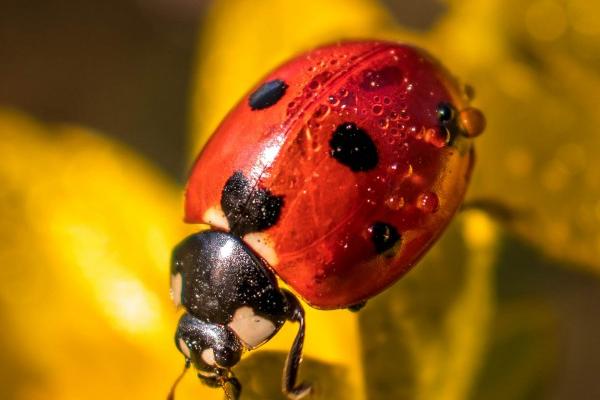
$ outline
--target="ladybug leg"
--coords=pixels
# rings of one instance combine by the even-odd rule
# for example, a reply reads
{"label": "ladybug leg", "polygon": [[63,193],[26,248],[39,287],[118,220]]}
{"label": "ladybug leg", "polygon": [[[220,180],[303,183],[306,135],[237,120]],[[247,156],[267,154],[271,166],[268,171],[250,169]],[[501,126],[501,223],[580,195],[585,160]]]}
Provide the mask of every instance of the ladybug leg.
{"label": "ladybug leg", "polygon": [[223,388],[227,400],[238,400],[240,396],[242,388],[241,384],[232,371],[228,370],[227,376],[222,380],[221,385]]}
{"label": "ladybug leg", "polygon": [[183,371],[181,373],[176,379],[173,384],[168,394],[167,399],[168,400],[174,400],[175,398],[175,391],[178,385],[185,375],[186,373],[189,369],[191,365],[191,361],[188,357],[186,359]]}
{"label": "ladybug leg", "polygon": [[227,369],[217,369],[214,375],[205,375],[201,373],[198,373],[198,377],[203,384],[212,388],[222,388],[224,392],[226,400],[239,400],[242,388],[240,383],[231,370]]}
{"label": "ladybug leg", "polygon": [[308,383],[303,383],[296,385],[300,363],[302,358],[302,354],[305,334],[305,315],[303,307],[294,295],[287,290],[283,289],[282,291],[288,303],[289,311],[288,320],[292,322],[299,322],[299,328],[290,351],[287,357],[283,372],[282,381],[282,390],[288,399],[294,400],[301,399],[310,394],[312,388]]}

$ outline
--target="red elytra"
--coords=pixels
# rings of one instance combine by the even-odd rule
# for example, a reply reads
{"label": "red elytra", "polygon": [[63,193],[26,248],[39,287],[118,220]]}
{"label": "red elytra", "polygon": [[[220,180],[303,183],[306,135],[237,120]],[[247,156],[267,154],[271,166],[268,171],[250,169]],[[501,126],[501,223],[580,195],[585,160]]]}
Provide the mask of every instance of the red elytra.
{"label": "red elytra", "polygon": [[[258,109],[251,107],[247,95],[226,117],[196,160],[186,189],[185,220],[190,223],[205,223],[228,231],[229,226],[220,204],[222,191],[228,179],[237,172],[243,174],[253,187],[267,190],[284,200],[275,224],[263,230],[243,235],[244,241],[266,260],[275,273],[311,306],[324,309],[344,308],[364,301],[385,289],[408,271],[438,238],[463,200],[473,163],[472,137],[483,129],[483,116],[468,104],[469,100],[462,88],[441,65],[421,49],[389,42],[365,41],[335,44],[300,55],[272,72],[249,93],[254,92],[266,82],[285,82],[285,92],[271,105]],[[369,152],[369,143],[375,146],[376,156]],[[367,144],[357,136],[367,135]],[[440,105],[452,105],[441,110]]]}

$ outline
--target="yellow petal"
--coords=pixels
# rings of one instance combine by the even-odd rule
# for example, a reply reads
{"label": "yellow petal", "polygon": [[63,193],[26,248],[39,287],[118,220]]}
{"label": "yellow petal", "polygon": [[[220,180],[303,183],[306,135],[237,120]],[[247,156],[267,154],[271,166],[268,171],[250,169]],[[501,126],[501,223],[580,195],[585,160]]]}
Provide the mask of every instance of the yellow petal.
{"label": "yellow petal", "polygon": [[193,155],[201,147],[230,108],[267,72],[295,54],[328,42],[344,39],[370,37],[374,31],[392,23],[391,18],[375,2],[356,0],[303,1],[301,5],[297,2],[289,0],[284,1],[270,0],[258,2],[243,0],[233,0],[224,2],[216,2],[206,17],[200,37],[197,72],[193,95],[192,114],[192,125]]}
{"label": "yellow petal", "polygon": [[[8,377],[0,390],[0,397],[20,399],[70,399],[149,398],[164,397],[184,362],[172,343],[177,315],[168,297],[168,271],[170,248],[188,231],[181,221],[180,190],[130,152],[88,130],[68,125],[48,127],[16,112],[0,110],[0,180],[2,187],[0,201],[2,245],[0,249],[0,307],[2,311],[2,375]],[[220,397],[218,393],[203,389],[195,382],[195,386],[185,385],[190,395]]]}
{"label": "yellow petal", "polygon": [[572,262],[568,264],[600,273],[600,166],[596,151],[600,146],[600,115],[597,111],[600,89],[600,38],[591,22],[600,11],[599,2],[542,0],[516,1],[452,1],[450,12],[429,39],[431,44],[437,46],[439,55],[462,78],[473,85],[476,91],[476,104],[485,112],[488,123],[486,131],[477,141],[477,163],[470,192],[470,198],[486,198],[501,202],[516,211],[515,230],[551,255]]}

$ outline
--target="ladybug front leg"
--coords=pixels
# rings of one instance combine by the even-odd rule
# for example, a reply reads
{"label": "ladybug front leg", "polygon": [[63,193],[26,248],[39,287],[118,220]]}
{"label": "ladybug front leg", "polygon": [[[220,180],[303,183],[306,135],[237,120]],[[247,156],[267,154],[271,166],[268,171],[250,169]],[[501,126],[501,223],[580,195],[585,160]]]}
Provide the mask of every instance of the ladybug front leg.
{"label": "ladybug front leg", "polygon": [[288,399],[295,400],[301,399],[310,394],[312,389],[311,385],[304,383],[296,385],[298,375],[299,367],[302,357],[305,332],[305,315],[303,307],[294,295],[286,289],[281,290],[287,299],[289,313],[287,317],[289,321],[299,323],[298,331],[286,360],[283,372],[282,381],[282,390]]}
{"label": "ladybug front leg", "polygon": [[167,396],[167,400],[175,400],[175,391],[178,385],[185,375],[187,371],[188,371],[191,365],[191,360],[188,358],[186,358],[184,368],[182,372],[177,378],[173,384]]}
{"label": "ladybug front leg", "polygon": [[230,369],[219,369],[216,375],[210,375],[210,376],[199,373],[198,376],[201,382],[207,386],[213,388],[222,388],[224,392],[226,400],[239,400],[242,388],[241,384],[234,374]]}
{"label": "ladybug front leg", "polygon": [[[209,387],[215,388],[222,387],[225,394],[226,400],[239,400],[242,388],[241,384],[230,369],[219,369],[217,373],[208,375],[201,373],[197,375],[201,382],[202,382]],[[185,365],[183,370],[172,386],[166,400],[175,400],[175,392],[176,388],[190,367],[192,363],[190,359],[186,359]]]}
{"label": "ladybug front leg", "polygon": [[238,400],[240,396],[242,388],[241,384],[231,370],[228,370],[228,374],[222,379],[221,385],[225,393],[227,400]]}

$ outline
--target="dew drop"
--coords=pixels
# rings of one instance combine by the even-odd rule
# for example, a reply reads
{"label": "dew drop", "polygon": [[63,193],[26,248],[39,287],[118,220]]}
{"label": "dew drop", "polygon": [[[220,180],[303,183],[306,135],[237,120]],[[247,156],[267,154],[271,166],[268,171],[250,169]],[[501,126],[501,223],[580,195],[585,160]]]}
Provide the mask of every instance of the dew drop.
{"label": "dew drop", "polygon": [[321,121],[326,118],[330,111],[330,107],[328,105],[322,104],[316,109],[316,110],[313,114],[313,118],[318,121]]}
{"label": "dew drop", "polygon": [[434,213],[438,210],[439,206],[439,200],[437,195],[433,192],[423,192],[417,197],[416,206],[421,210],[426,213]]}
{"label": "dew drop", "polygon": [[320,128],[320,124],[314,119],[311,118],[308,122],[308,127],[313,130],[316,130]]}
{"label": "dew drop", "polygon": [[344,91],[346,92],[342,93],[341,92],[342,98],[340,102],[342,110],[343,109],[352,109],[354,113],[358,113],[358,108],[356,107],[357,99],[357,95],[353,92],[351,93],[346,90]]}
{"label": "dew drop", "polygon": [[434,142],[436,139],[438,135],[436,130],[432,128],[430,128],[426,130],[424,134],[424,140],[428,142]]}
{"label": "dew drop", "polygon": [[405,202],[404,198],[402,196],[396,195],[392,195],[385,200],[385,205],[389,208],[396,211],[400,209],[404,206]]}
{"label": "dew drop", "polygon": [[485,128],[485,118],[483,114],[477,109],[469,107],[459,112],[459,120],[461,125],[464,129],[463,132],[465,136],[470,137],[475,137],[482,133]]}
{"label": "dew drop", "polygon": [[328,98],[328,102],[333,105],[335,106],[339,104],[339,101],[335,96],[331,95]]}
{"label": "dew drop", "polygon": [[315,275],[315,279],[320,280],[321,280],[326,276],[326,272],[325,271],[323,268],[319,268],[316,273]]}
{"label": "dew drop", "polygon": [[413,169],[411,164],[402,164],[394,163],[387,167],[387,171],[390,175],[395,176],[406,178],[411,176],[413,173]]}
{"label": "dew drop", "polygon": [[365,70],[362,76],[362,80],[359,86],[366,91],[374,91],[387,86],[398,84],[402,81],[402,73],[399,68],[392,66],[387,66],[377,70]]}

